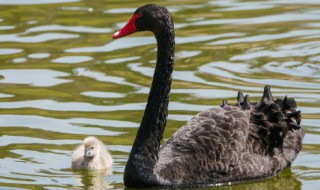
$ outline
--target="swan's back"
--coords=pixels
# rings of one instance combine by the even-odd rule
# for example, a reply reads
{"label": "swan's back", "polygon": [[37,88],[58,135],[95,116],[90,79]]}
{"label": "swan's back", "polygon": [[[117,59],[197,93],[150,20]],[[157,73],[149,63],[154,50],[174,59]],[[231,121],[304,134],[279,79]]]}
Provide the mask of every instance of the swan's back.
{"label": "swan's back", "polygon": [[281,171],[292,163],[301,149],[304,134],[303,129],[299,126],[301,117],[299,112],[295,112],[295,101],[290,98],[279,99],[274,102],[268,87],[266,87],[264,96],[261,102],[255,103],[249,103],[248,97],[244,98],[241,93],[238,97],[238,102],[236,106],[228,105],[225,101],[221,108],[212,108],[199,113],[177,131],[162,147],[159,154],[159,159],[156,165],[155,170],[159,177],[164,183],[173,184],[210,184],[233,181],[240,181],[260,178],[277,175]]}

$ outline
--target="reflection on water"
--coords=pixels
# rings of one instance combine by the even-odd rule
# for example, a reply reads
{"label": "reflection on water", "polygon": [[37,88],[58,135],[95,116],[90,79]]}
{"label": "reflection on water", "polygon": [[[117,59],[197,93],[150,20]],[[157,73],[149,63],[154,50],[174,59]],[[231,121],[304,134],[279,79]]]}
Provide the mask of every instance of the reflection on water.
{"label": "reflection on water", "polygon": [[[125,24],[135,9],[145,3],[144,1],[60,0],[0,0],[0,185],[0,189],[123,189],[123,170],[142,116],[154,69],[156,54],[156,41],[150,32],[137,33],[133,36],[112,41],[111,35]],[[233,190],[256,189],[318,189],[320,177],[319,152],[320,94],[320,0],[271,0],[261,1],[221,0],[205,1],[201,0],[180,2],[164,1],[158,3],[169,8],[173,15],[176,29],[176,51],[171,100],[169,107],[168,126],[164,135],[165,139],[172,135],[177,129],[198,112],[213,106],[219,106],[224,98],[233,103],[239,89],[248,93],[253,101],[260,99],[264,84],[272,85],[273,96],[281,97],[285,95],[296,97],[303,119],[302,123],[306,132],[303,150],[291,167],[276,177],[265,180],[205,188],[199,189],[227,189]],[[108,147],[114,158],[113,173],[92,173],[70,170],[72,150],[88,135],[98,136]]]}
{"label": "reflection on water", "polygon": [[78,178],[77,181],[79,182],[79,186],[80,186],[85,190],[103,190],[111,188],[113,188],[113,186],[107,182],[106,177],[106,175],[111,175],[112,173],[112,168],[111,168],[107,170],[97,171],[74,171],[74,173],[77,177]]}
{"label": "reflection on water", "polygon": [[242,190],[263,189],[300,189],[302,185],[300,181],[295,177],[290,169],[286,169],[283,173],[283,175],[281,176],[277,176],[273,178],[260,181],[249,182],[245,183],[225,184],[219,184],[214,186],[210,188],[185,188],[189,190],[192,189],[201,190],[205,189],[226,190]]}

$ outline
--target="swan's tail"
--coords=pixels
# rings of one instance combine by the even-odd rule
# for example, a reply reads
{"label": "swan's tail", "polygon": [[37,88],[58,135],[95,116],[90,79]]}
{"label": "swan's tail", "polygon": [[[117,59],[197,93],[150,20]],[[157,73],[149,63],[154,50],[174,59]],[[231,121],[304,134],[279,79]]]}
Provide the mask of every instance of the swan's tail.
{"label": "swan's tail", "polygon": [[[301,111],[297,110],[297,104],[294,98],[289,97],[285,96],[283,99],[279,99],[274,100],[271,93],[269,85],[265,86],[263,95],[260,101],[253,103],[249,101],[249,95],[244,96],[240,90],[237,98],[237,104],[234,106],[238,106],[245,110],[251,110],[251,123],[255,124],[259,128],[255,130],[257,131],[257,138],[261,139],[263,145],[267,146],[271,150],[275,147],[283,145],[283,141],[286,137],[288,131],[293,131],[298,130],[302,127],[300,126],[301,120]],[[220,107],[223,107],[229,105],[225,99]]]}

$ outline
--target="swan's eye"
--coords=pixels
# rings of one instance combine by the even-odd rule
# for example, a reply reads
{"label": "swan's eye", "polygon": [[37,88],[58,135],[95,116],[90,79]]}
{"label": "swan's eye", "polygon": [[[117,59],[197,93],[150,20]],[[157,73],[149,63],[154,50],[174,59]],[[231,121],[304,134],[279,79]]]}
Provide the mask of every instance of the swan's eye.
{"label": "swan's eye", "polygon": [[91,147],[91,149],[94,149],[94,147]]}

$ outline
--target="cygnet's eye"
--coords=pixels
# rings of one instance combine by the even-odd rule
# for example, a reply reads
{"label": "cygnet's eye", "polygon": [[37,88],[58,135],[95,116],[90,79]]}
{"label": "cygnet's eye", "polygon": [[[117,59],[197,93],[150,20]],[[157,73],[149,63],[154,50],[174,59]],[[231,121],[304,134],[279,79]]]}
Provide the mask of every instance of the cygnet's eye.
{"label": "cygnet's eye", "polygon": [[94,149],[94,147],[91,147],[91,149]]}

